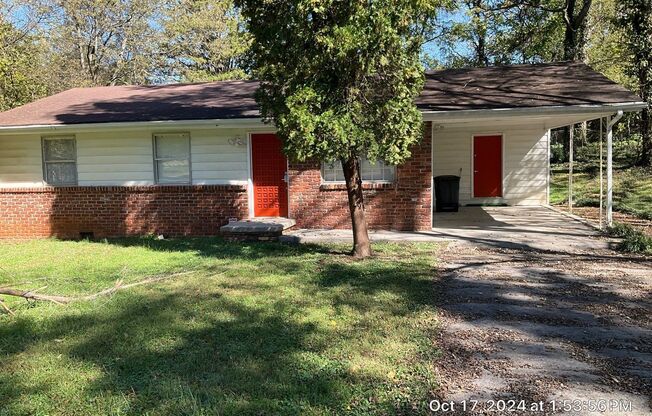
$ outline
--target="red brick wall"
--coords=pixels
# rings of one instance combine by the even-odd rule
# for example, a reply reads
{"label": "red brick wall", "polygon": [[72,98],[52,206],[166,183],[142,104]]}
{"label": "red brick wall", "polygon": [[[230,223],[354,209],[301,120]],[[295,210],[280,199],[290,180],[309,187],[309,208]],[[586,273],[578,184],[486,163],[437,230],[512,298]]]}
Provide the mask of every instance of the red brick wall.
{"label": "red brick wall", "polygon": [[227,222],[229,218],[246,218],[248,214],[246,186],[200,185],[194,186],[85,187],[37,188],[0,190],[0,238],[15,237],[47,237],[78,238],[81,232],[93,232],[95,237],[107,237],[152,234],[161,234],[173,236],[190,235],[213,235],[218,233],[219,227]]}
{"label": "red brick wall", "polygon": [[[364,193],[367,222],[370,228],[394,230],[431,230],[432,166],[431,141],[431,123],[427,121],[424,125],[424,139],[412,149],[412,157],[404,164],[397,167],[395,183],[389,184],[367,184]],[[345,189],[343,185],[321,185],[320,163],[290,163],[289,175],[290,181],[290,217],[295,219],[299,228],[350,228],[350,217]]]}

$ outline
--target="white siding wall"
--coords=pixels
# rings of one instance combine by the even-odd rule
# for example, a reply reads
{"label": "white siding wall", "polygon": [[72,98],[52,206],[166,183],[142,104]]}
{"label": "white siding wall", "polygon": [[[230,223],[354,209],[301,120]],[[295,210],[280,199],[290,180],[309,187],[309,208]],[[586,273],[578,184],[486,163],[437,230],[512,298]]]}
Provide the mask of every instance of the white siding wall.
{"label": "white siding wall", "polygon": [[0,136],[0,186],[7,187],[31,187],[43,185],[41,143],[41,137],[38,135],[21,135],[19,136],[10,136],[6,137]]}
{"label": "white siding wall", "polygon": [[152,138],[150,133],[141,131],[121,131],[119,132],[83,133],[76,134],[78,171],[78,184],[83,186],[90,185],[133,185],[150,184],[154,183]]}
{"label": "white siding wall", "polygon": [[[492,202],[504,202],[509,204],[536,205],[546,203],[548,179],[548,146],[546,132],[542,126],[457,127],[445,126],[442,130],[434,130],[433,161],[433,175],[456,174],[462,169],[460,199],[463,204],[489,202],[471,198],[471,147],[473,134],[504,133],[504,198]],[[76,133],[79,185],[134,185],[154,183],[152,134],[166,131],[135,130],[86,133]],[[237,129],[216,128],[189,130],[191,138],[191,161],[193,184],[227,184],[246,183],[248,176],[247,130]],[[42,186],[41,135],[15,135],[11,136],[0,136],[0,187]],[[228,143],[232,138],[238,138],[244,143],[240,145]]]}
{"label": "white siding wall", "polygon": [[[458,175],[461,167],[462,171],[460,186],[460,204],[489,203],[505,203],[511,205],[539,205],[547,203],[548,181],[548,142],[547,131],[541,126],[486,126],[476,126],[458,127],[446,126],[433,132],[433,175]],[[503,134],[503,198],[472,198],[472,135],[491,135],[494,134]]]}
{"label": "white siding wall", "polygon": [[[247,132],[241,130],[231,129],[223,129],[219,130],[196,131],[191,137],[191,158],[193,183],[201,184],[247,183],[248,173]],[[243,145],[236,145],[229,143],[229,139],[233,139],[237,137],[242,141]]]}
{"label": "white siding wall", "polygon": [[[76,137],[77,153],[78,184],[86,186],[135,185],[154,184],[153,141],[152,137],[154,133],[165,133],[167,130],[118,130],[101,132],[69,132]],[[248,177],[248,159],[247,136],[249,129],[207,129],[183,130],[191,135],[191,163],[193,184],[246,184]],[[41,135],[21,135],[0,136],[0,187],[24,187],[43,186]],[[228,143],[232,138],[240,138],[241,145]]]}

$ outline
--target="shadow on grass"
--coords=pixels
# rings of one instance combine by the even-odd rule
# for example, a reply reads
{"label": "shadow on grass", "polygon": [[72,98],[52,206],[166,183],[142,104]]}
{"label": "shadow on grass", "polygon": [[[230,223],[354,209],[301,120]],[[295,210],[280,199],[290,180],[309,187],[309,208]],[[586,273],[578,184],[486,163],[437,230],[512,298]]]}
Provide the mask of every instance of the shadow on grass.
{"label": "shadow on grass", "polygon": [[[203,256],[232,260],[237,263],[250,261],[273,262],[277,272],[294,276],[296,280],[267,289],[252,273],[250,284],[234,281],[229,290],[209,278],[204,282],[189,282],[182,287],[156,288],[122,293],[100,304],[87,304],[55,312],[52,317],[38,319],[28,316],[19,316],[0,327],[0,358],[12,368],[0,375],[0,392],[5,414],[51,412],[53,402],[62,402],[60,412],[142,414],[259,414],[342,413],[350,405],[364,414],[410,413],[415,402],[425,403],[429,384],[422,380],[412,381],[408,388],[416,396],[406,397],[404,393],[388,385],[389,380],[374,374],[351,370],[348,356],[371,352],[351,345],[365,345],[373,350],[377,334],[366,318],[411,320],[415,311],[432,306],[432,268],[426,261],[357,262],[343,255],[336,249],[316,245],[288,246],[271,243],[225,243],[222,239],[198,239],[176,240],[130,239],[109,241],[122,246],[146,246],[153,250],[167,251],[192,250]],[[68,364],[52,364],[45,372],[60,369],[64,372],[38,385],[24,357],[36,356],[36,366],[49,362],[38,355],[64,356]],[[326,323],[342,311],[352,320],[360,318],[367,332],[329,327]],[[318,255],[308,273],[293,262],[295,256]],[[47,397],[48,405],[31,399],[35,395]],[[61,384],[73,384],[69,393],[62,392]]]}
{"label": "shadow on grass", "polygon": [[343,247],[336,248],[315,244],[284,244],[273,242],[239,242],[235,243],[227,241],[220,237],[201,237],[173,238],[160,240],[154,237],[133,237],[131,238],[105,239],[107,243],[123,247],[144,247],[151,250],[167,252],[178,251],[192,251],[204,257],[245,260],[255,260],[265,256],[284,257],[309,254],[329,254],[342,255],[350,253]]}

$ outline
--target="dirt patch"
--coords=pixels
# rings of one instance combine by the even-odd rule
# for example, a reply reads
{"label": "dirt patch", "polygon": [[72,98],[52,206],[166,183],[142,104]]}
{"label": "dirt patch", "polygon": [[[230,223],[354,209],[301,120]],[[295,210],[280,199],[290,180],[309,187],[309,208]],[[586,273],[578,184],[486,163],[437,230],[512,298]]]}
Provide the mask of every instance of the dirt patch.
{"label": "dirt patch", "polygon": [[[580,400],[587,404],[601,400],[613,400],[606,403],[632,403],[629,415],[650,414],[652,383],[652,263],[646,258],[624,256],[611,251],[576,253],[474,247],[467,244],[452,244],[441,252],[442,263],[438,288],[442,327],[438,342],[443,352],[438,363],[441,385],[435,396],[440,399],[457,401],[475,400],[479,402],[475,409],[457,413],[476,414],[557,414],[565,401]],[[546,407],[537,412],[489,408],[501,399],[530,404],[542,401]],[[613,407],[594,414],[622,414]],[[574,414],[593,414],[588,407]]]}
{"label": "dirt patch", "polygon": [[[617,212],[613,212],[613,221],[630,225],[642,230],[646,235],[652,236],[652,220],[643,219],[631,214]],[[598,207],[573,207],[573,214],[586,219],[598,226],[600,217]],[[562,206],[557,206],[555,207],[566,212],[569,212],[567,204]]]}

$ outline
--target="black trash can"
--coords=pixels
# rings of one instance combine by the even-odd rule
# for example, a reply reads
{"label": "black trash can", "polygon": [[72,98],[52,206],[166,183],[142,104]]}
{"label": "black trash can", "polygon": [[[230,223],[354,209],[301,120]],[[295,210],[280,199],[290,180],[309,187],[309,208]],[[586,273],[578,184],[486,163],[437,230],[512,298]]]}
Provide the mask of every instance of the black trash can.
{"label": "black trash can", "polygon": [[460,176],[450,175],[442,175],[434,178],[435,186],[436,212],[457,212],[459,208],[459,190]]}

